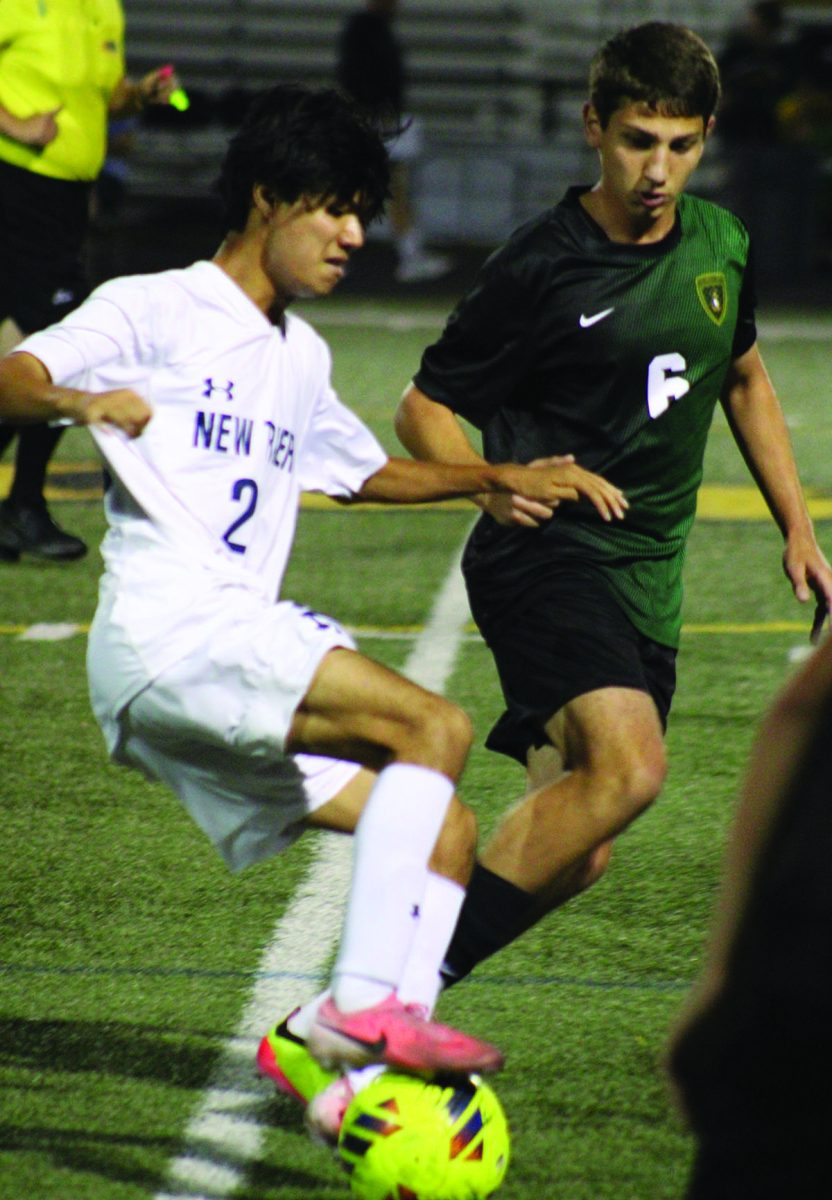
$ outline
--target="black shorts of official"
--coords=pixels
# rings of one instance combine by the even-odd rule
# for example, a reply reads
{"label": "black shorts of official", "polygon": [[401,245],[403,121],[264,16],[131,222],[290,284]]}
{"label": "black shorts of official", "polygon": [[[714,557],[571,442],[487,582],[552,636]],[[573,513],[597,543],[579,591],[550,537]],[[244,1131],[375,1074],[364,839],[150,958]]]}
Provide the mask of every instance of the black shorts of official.
{"label": "black shorts of official", "polygon": [[90,183],[49,178],[0,161],[0,320],[11,316],[25,335],[44,328],[60,319],[80,303],[89,292],[84,262],[84,244],[89,222]]}
{"label": "black shorts of official", "polygon": [[486,746],[526,764],[529,748],[545,744],[544,725],[566,704],[582,694],[606,687],[632,688],[648,693],[655,702],[662,725],[666,726],[676,682],[676,650],[647,638],[634,627],[598,573],[568,565],[517,590],[510,604],[502,592],[499,605],[494,603],[494,582],[469,576],[467,582],[472,613],[494,657],[507,709],[488,735]]}

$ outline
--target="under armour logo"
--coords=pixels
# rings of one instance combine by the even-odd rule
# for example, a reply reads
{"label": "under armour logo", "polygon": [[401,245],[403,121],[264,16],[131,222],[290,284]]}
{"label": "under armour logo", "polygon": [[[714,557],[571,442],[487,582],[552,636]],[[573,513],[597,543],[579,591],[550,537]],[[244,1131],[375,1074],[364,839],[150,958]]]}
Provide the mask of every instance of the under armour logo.
{"label": "under armour logo", "polygon": [[224,393],[229,401],[234,399],[233,391],[234,383],[229,380],[225,386],[215,385],[212,378],[204,379],[205,389],[202,394],[203,398],[209,399],[215,391]]}

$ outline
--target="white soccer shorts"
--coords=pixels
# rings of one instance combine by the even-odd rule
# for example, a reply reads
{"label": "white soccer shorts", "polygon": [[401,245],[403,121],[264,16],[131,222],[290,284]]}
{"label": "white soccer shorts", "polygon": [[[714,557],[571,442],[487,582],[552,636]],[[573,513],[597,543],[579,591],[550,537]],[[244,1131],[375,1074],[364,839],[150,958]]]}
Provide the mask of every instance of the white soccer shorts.
{"label": "white soccer shorts", "polygon": [[277,853],[301,835],[305,817],[338,794],[359,769],[356,764],[312,755],[286,755],[282,748],[294,715],[322,659],[334,647],[356,648],[353,639],[336,622],[283,601],[240,623],[228,622],[228,638],[218,637],[215,628],[203,649],[167,670],[134,698],[120,716],[121,737],[113,758],[170,787],[234,872]]}

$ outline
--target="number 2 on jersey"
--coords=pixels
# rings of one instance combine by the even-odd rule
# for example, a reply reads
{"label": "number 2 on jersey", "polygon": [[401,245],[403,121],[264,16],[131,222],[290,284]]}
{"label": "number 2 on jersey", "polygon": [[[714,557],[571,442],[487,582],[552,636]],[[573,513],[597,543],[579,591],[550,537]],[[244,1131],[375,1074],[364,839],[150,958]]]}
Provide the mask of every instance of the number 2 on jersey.
{"label": "number 2 on jersey", "polygon": [[690,383],[681,376],[680,372],[684,371],[687,365],[685,359],[681,354],[674,352],[657,356],[651,361],[648,369],[647,392],[647,404],[649,416],[654,419],[660,416],[669,409],[671,402],[681,399],[690,389]]}
{"label": "number 2 on jersey", "polygon": [[240,479],[235,482],[232,489],[232,501],[246,504],[244,510],[227,529],[223,536],[223,540],[233,552],[243,554],[248,547],[234,540],[233,536],[253,515],[256,507],[258,496],[258,490],[256,482],[250,479]]}

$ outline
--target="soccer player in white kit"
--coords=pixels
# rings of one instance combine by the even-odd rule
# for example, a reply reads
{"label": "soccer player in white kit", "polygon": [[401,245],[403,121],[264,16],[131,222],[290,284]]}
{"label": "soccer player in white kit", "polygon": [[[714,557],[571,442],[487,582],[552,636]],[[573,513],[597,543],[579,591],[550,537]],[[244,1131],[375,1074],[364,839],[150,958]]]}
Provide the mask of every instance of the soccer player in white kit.
{"label": "soccer player in white kit", "polygon": [[622,517],[627,503],[618,490],[565,458],[535,467],[438,465],[388,457],[364,425],[340,403],[331,386],[329,349],[308,324],[285,310],[294,298],[327,295],[336,285],[387,195],[388,163],[381,135],[336,92],[280,85],[258,98],[228,148],[220,177],[228,233],[214,258],[186,268],[107,282],[63,322],[31,337],[0,364],[0,413],[16,419],[68,419],[89,425],[107,469],[105,569],[87,654],[92,703],[112,758],[170,786],[234,871],[277,852],[310,825],[355,833],[354,872],[331,989],[306,1017],[305,1043],[320,1062],[342,1066],[381,1062],[414,1071],[486,1071],[502,1064],[497,1048],[431,1020],[440,963],[455,923],[474,855],[475,818],[453,794],[472,740],[468,720],[458,708],[361,655],[336,621],[279,598],[302,490],[316,490],[344,499],[409,502],[494,491],[517,493],[552,506],[584,496],[609,520]]}

